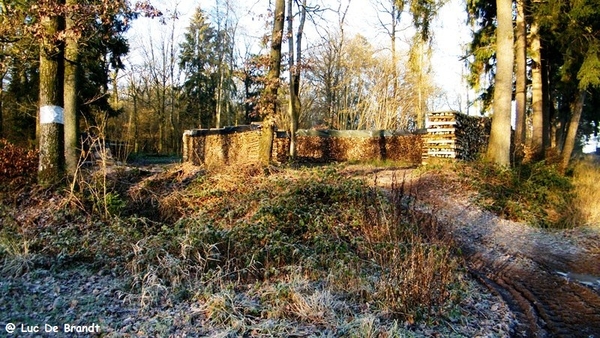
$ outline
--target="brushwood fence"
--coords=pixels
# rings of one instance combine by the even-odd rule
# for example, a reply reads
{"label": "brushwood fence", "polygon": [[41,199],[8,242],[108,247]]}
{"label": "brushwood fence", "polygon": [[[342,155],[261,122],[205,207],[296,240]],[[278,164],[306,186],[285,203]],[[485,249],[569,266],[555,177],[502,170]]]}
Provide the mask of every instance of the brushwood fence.
{"label": "brushwood fence", "polygon": [[296,133],[297,139],[297,156],[299,160],[318,162],[368,161],[373,160],[385,160],[402,161],[414,164],[421,164],[422,146],[424,130],[412,133],[381,130],[300,130]]}
{"label": "brushwood fence", "polygon": [[[489,120],[451,112],[438,112],[428,115],[427,129],[414,132],[404,132],[381,130],[300,130],[296,133],[297,145],[297,160],[318,163],[353,161],[392,160],[417,165],[431,158],[445,158],[470,160],[476,158],[486,144],[489,133]],[[260,125],[250,125],[213,129],[197,129],[185,131],[183,137],[183,161],[211,166],[257,163],[259,159],[259,142],[262,131]],[[272,158],[276,163],[287,162],[290,144],[288,133],[284,131],[277,131],[274,139]]]}

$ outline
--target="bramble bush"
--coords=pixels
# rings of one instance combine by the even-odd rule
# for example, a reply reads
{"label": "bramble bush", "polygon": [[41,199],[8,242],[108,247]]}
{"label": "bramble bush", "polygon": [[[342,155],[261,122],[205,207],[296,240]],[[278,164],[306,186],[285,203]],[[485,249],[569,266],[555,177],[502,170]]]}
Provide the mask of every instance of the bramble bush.
{"label": "bramble bush", "polygon": [[15,188],[35,183],[38,163],[38,155],[36,151],[23,148],[15,145],[4,139],[0,139],[0,189],[7,191]]}

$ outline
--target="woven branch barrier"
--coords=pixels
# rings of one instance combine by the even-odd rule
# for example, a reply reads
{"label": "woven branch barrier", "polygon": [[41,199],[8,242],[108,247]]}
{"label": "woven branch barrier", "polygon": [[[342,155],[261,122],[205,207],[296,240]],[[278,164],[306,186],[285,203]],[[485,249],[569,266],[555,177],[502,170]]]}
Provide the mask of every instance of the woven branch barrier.
{"label": "woven branch barrier", "polygon": [[[420,164],[426,159],[436,157],[469,160],[475,159],[487,143],[490,123],[488,119],[468,116],[452,112],[437,112],[429,115],[427,129],[411,133],[381,130],[298,130],[297,135],[297,161],[323,163],[334,162],[384,160],[401,161],[416,165]],[[183,137],[183,160],[198,165],[216,166],[259,163],[259,144],[261,133],[260,125],[250,125],[215,129],[198,129],[185,131]],[[274,140],[272,160],[277,163],[287,162],[290,144],[287,132],[278,131]]]}
{"label": "woven branch barrier", "polygon": [[297,135],[297,155],[299,160],[315,162],[333,162],[356,161],[384,160],[403,161],[415,164],[421,164],[422,133],[406,133],[381,130],[364,131],[358,130],[298,130]]}

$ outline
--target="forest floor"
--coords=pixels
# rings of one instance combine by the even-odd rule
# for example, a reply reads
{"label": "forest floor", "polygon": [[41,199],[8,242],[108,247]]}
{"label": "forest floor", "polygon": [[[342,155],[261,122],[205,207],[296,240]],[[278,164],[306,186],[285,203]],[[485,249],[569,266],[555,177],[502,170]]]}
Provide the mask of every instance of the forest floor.
{"label": "forest floor", "polygon": [[[3,264],[4,276],[0,283],[0,336],[14,327],[15,336],[82,336],[137,337],[157,336],[184,337],[194,336],[233,337],[241,335],[251,337],[341,337],[446,336],[469,337],[600,337],[600,227],[584,227],[568,230],[553,231],[535,228],[522,223],[504,220],[477,206],[473,201],[474,192],[453,171],[388,168],[360,165],[345,165],[335,169],[344,177],[358,178],[385,191],[406,190],[417,212],[434,216],[459,247],[464,259],[464,271],[459,279],[462,285],[460,300],[442,316],[415,321],[410,318],[399,321],[384,315],[368,303],[355,303],[326,286],[331,282],[306,279],[306,272],[288,274],[287,279],[259,285],[252,283],[216,287],[212,281],[210,295],[208,289],[190,296],[188,289],[179,296],[157,271],[163,268],[174,270],[179,266],[162,256],[161,267],[145,266],[134,267],[114,265],[75,261],[67,254],[59,264],[32,263],[27,245],[23,245]],[[205,175],[201,169],[170,165],[160,172],[154,168],[146,179],[130,184],[128,190],[169,189],[169,197],[187,198],[177,194],[177,189]],[[51,216],[46,213],[59,209],[60,200],[49,195],[49,199],[22,202],[20,211],[2,210],[2,225],[6,227],[9,219],[20,224],[39,223]],[[137,285],[128,274],[142,268],[146,269]],[[140,242],[127,243],[133,256],[138,255]],[[270,176],[290,176],[290,170],[275,170]],[[283,291],[287,304],[279,304],[278,298]],[[174,278],[186,278],[184,270]],[[166,191],[153,191],[157,196]]]}

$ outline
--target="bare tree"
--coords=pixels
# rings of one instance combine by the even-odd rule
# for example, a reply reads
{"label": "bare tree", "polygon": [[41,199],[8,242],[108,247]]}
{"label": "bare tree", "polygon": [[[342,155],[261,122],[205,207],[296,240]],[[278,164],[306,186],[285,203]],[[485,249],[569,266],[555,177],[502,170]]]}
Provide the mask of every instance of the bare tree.
{"label": "bare tree", "polygon": [[288,0],[288,40],[289,54],[288,54],[290,78],[289,85],[290,96],[288,110],[290,121],[290,126],[289,130],[290,134],[290,158],[296,158],[296,132],[298,128],[299,118],[301,109],[300,92],[300,84],[302,61],[302,41],[307,11],[307,1],[303,0],[299,5],[299,20],[298,29],[296,33],[296,41],[294,46],[294,33],[293,20],[294,16],[293,9],[293,0]]}
{"label": "bare tree", "polygon": [[270,62],[266,86],[264,93],[266,104],[263,111],[265,116],[263,119],[263,134],[260,144],[260,160],[263,165],[269,164],[271,160],[273,142],[274,140],[274,123],[277,112],[277,94],[279,86],[279,79],[281,67],[282,44],[285,16],[285,0],[276,0],[273,21],[273,25],[271,37]]}
{"label": "bare tree", "polygon": [[156,132],[156,151],[161,154],[168,152],[177,152],[180,140],[178,129],[179,117],[178,101],[180,84],[179,69],[177,65],[178,60],[176,34],[178,16],[177,3],[172,11],[164,20],[168,28],[159,35],[150,33],[142,48],[144,61],[142,75],[146,74],[149,81],[148,93],[152,94],[150,98],[153,103],[153,113],[157,119]]}

